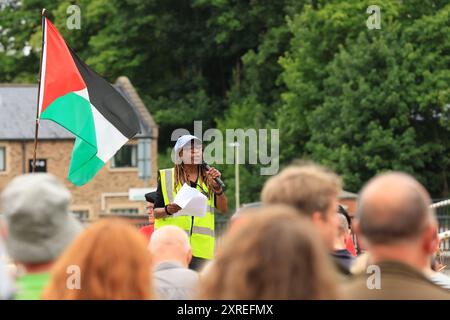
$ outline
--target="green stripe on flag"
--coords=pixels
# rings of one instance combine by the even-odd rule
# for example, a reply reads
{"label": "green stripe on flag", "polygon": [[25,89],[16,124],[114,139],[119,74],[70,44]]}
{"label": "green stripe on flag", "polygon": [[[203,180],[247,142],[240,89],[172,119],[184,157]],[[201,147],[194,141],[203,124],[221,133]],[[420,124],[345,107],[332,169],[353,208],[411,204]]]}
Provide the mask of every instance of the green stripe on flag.
{"label": "green stripe on flag", "polygon": [[81,186],[89,182],[104,165],[105,163],[96,156],[97,150],[95,147],[95,152],[93,156],[89,156],[92,152],[92,146],[81,139],[77,138],[75,142],[74,148],[72,154],[72,158],[69,170],[69,174],[68,178],[74,185]]}
{"label": "green stripe on flag", "polygon": [[104,163],[96,156],[97,152],[97,145],[94,122],[91,107],[89,101],[77,94],[71,92],[57,99],[48,106],[41,115],[41,119],[51,120],[62,126],[74,134],[76,137],[70,165],[68,179],[75,185],[80,186],[86,183],[95,176],[96,173],[103,167]]}

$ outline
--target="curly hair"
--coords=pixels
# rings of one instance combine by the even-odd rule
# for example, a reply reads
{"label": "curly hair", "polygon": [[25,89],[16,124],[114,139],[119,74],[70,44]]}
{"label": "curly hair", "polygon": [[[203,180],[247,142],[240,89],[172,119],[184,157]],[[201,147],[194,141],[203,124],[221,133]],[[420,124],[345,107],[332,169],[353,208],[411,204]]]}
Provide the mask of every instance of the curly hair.
{"label": "curly hair", "polygon": [[[120,218],[110,218],[98,221],[86,229],[61,256],[53,267],[50,281],[44,291],[42,298],[51,300],[72,299],[90,300],[95,299],[134,299],[148,299],[152,298],[150,269],[151,259],[144,239],[133,226]],[[71,274],[67,272],[71,266],[77,266],[80,271],[80,288],[71,289],[67,287],[68,278]]]}
{"label": "curly hair", "polygon": [[[190,183],[188,178],[184,167],[183,164],[175,164],[175,187],[177,188],[181,187],[185,182],[189,185],[191,184]],[[201,183],[204,182],[208,188],[207,195],[209,199],[212,196],[214,191],[212,186],[210,182],[208,180],[206,174],[206,170],[203,166],[199,165],[199,180],[197,184],[201,186]]]}
{"label": "curly hair", "polygon": [[332,299],[337,298],[336,291],[335,273],[320,237],[315,231],[310,221],[291,207],[277,205],[248,210],[252,216],[246,215],[247,219],[232,232],[226,234],[215,260],[203,276],[198,298],[205,299],[269,300],[276,299]]}

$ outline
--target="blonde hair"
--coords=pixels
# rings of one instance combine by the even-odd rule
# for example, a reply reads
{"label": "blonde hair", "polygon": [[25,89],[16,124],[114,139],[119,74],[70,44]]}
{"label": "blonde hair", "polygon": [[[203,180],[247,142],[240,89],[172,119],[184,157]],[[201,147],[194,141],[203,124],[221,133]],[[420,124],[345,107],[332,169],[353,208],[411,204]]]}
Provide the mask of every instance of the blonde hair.
{"label": "blonde hair", "polygon": [[[147,250],[145,240],[133,226],[121,219],[115,218],[107,218],[95,223],[82,233],[57,261],[52,270],[51,279],[43,294],[43,299],[57,300],[64,299],[79,299],[83,300],[100,299],[152,299],[151,289],[150,264],[150,255]],[[71,266],[77,266],[80,271],[80,288],[67,288],[68,277],[72,275],[67,272]]]}
{"label": "blonde hair", "polygon": [[235,229],[232,233],[227,234],[214,260],[201,280],[199,297],[203,299],[332,299],[337,298],[336,293],[335,275],[326,250],[320,238],[309,220],[301,216],[293,207],[279,205],[252,209],[253,216]]}
{"label": "blonde hair", "polygon": [[277,175],[270,178],[263,187],[261,197],[263,204],[277,204],[277,203],[290,205],[300,210],[308,216],[310,216],[315,212],[325,213],[332,203],[333,198],[337,197],[341,189],[341,180],[337,175],[325,168],[314,164],[308,164],[304,165],[292,165],[283,170]]}

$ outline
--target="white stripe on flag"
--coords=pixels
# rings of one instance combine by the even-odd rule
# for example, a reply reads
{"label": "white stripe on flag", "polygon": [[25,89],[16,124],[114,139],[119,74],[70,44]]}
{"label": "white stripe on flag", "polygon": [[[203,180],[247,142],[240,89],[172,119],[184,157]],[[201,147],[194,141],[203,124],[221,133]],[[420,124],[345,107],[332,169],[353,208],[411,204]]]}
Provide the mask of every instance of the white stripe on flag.
{"label": "white stripe on flag", "polygon": [[126,144],[129,139],[125,136],[104,117],[91,103],[91,107],[94,120],[98,152],[97,153],[97,157],[106,163],[110,159],[114,156],[117,151],[125,144]]}
{"label": "white stripe on flag", "polygon": [[[115,127],[90,103],[94,122],[96,136],[97,148],[97,157],[105,163],[112,158],[117,151],[125,144],[128,142],[128,138],[125,136]],[[85,89],[79,91],[73,92],[90,101],[88,91],[85,87]]]}

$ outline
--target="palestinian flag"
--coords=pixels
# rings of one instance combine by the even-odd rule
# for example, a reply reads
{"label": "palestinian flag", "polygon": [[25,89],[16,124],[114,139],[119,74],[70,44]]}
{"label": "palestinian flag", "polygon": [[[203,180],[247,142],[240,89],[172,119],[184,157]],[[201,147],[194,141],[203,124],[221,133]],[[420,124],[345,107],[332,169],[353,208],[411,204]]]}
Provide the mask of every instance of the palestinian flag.
{"label": "palestinian flag", "polygon": [[68,130],[76,136],[69,172],[68,179],[74,184],[80,186],[88,182],[119,149],[140,130],[138,117],[132,107],[116,89],[88,67],[66,44],[64,40],[52,23],[45,17],[43,17],[43,34],[44,40],[41,65],[41,72],[39,102],[39,118],[54,121]]}

